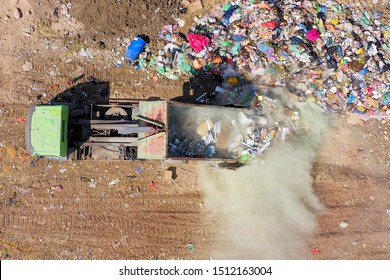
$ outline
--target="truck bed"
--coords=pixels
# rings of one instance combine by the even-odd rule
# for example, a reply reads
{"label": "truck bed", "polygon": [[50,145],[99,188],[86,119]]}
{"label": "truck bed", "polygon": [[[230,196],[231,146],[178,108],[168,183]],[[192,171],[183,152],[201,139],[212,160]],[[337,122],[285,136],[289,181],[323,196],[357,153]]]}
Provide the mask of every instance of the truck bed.
{"label": "truck bed", "polygon": [[240,140],[240,135],[247,134],[248,125],[244,125],[240,121],[240,117],[244,113],[250,111],[247,109],[206,105],[188,104],[170,101],[168,103],[168,115],[167,158],[182,159],[186,158],[204,160],[235,160],[239,158],[244,148]]}

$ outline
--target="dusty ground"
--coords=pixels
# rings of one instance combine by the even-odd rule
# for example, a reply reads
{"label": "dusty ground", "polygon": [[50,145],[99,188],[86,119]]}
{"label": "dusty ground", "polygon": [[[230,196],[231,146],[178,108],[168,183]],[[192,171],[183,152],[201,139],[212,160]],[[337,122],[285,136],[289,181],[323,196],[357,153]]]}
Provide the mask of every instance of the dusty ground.
{"label": "dusty ground", "polygon": [[[191,164],[172,164],[155,162],[56,162],[45,160],[36,161],[28,156],[24,147],[24,119],[29,105],[38,102],[45,102],[72,85],[72,79],[83,73],[110,82],[112,97],[145,98],[151,96],[170,98],[182,95],[184,81],[151,80],[151,73],[136,72],[129,64],[118,69],[112,64],[122,56],[128,39],[139,33],[147,33],[153,41],[162,25],[172,22],[171,16],[179,14],[179,0],[152,1],[139,5],[137,1],[71,1],[71,6],[61,5],[67,1],[0,0],[0,164],[0,259],[208,259],[213,257],[214,244],[229,246],[228,238],[219,232],[219,219],[209,215],[207,206],[203,204],[204,194],[198,183],[197,165]],[[390,209],[389,173],[390,163],[388,136],[390,126],[388,122],[372,121],[356,126],[348,125],[344,117],[339,117],[326,136],[313,172],[315,190],[327,209],[318,215],[318,230],[305,249],[305,259],[390,259],[390,218],[385,209]],[[170,166],[176,167],[177,177],[174,182],[163,180],[163,171]],[[93,58],[79,55],[84,47]],[[158,190],[149,189],[149,181],[155,181]],[[215,1],[205,1],[204,13]],[[193,15],[181,15],[189,25]],[[194,251],[185,247],[189,242],[195,245]],[[321,253],[313,254],[311,249],[319,247]],[[143,173],[136,173],[135,167],[143,168]],[[339,223],[348,222],[348,227],[342,228]],[[63,192],[52,188],[61,185]],[[28,66],[25,62],[31,62],[32,70]],[[116,178],[118,183],[109,185]]]}

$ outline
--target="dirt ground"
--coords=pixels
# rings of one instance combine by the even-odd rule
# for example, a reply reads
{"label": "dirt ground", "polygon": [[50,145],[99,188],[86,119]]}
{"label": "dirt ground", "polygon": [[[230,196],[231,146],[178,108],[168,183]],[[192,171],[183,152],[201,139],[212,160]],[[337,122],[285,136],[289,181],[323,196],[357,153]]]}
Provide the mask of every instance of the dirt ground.
{"label": "dirt ground", "polygon": [[[25,148],[24,135],[26,112],[31,104],[44,103],[74,84],[73,79],[82,74],[110,82],[110,96],[124,98],[145,98],[156,96],[165,99],[182,95],[185,80],[171,81],[164,79],[152,81],[152,73],[135,71],[129,64],[119,68],[113,65],[124,53],[129,39],[140,33],[149,34],[152,48],[162,25],[172,23],[172,15],[186,20],[185,30],[190,26],[193,16],[207,12],[217,1],[204,1],[204,9],[194,14],[179,14],[180,0],[151,1],[101,0],[46,1],[0,0],[0,247],[0,259],[213,259],[215,243],[229,249],[229,239],[220,232],[221,220],[211,215],[204,201],[204,192],[198,182],[198,166],[194,163],[94,161],[63,162],[31,159]],[[390,188],[389,122],[374,120],[353,126],[347,123],[346,116],[334,116],[334,123],[325,136],[313,172],[314,190],[327,210],[317,215],[318,229],[313,237],[309,238],[303,259],[390,259]],[[164,171],[169,167],[174,167],[178,177],[174,180],[164,180]],[[150,181],[154,181],[158,189],[150,188]],[[141,168],[141,173],[136,171],[136,167]]]}

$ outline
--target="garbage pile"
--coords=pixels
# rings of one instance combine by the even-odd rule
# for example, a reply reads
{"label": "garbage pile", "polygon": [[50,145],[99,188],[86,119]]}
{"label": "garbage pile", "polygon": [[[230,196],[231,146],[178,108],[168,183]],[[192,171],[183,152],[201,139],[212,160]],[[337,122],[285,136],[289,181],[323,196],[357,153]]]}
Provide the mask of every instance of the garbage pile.
{"label": "garbage pile", "polygon": [[271,144],[271,142],[285,142],[287,138],[292,137],[296,131],[297,123],[299,119],[299,112],[287,108],[276,98],[264,91],[261,95],[255,97],[250,108],[224,108],[216,106],[190,106],[179,103],[170,103],[170,109],[168,149],[170,157],[180,157],[234,159],[243,164],[261,155]]}
{"label": "garbage pile", "polygon": [[[183,76],[197,76],[201,71],[222,77],[224,86],[217,88],[214,93],[221,104],[247,104],[255,94],[251,83],[272,86],[286,86],[297,95],[320,105],[328,111],[344,111],[373,114],[390,114],[390,42],[390,28],[378,10],[372,15],[331,0],[321,3],[314,1],[294,0],[238,1],[216,6],[210,14],[202,18],[194,17],[195,24],[187,34],[178,32],[179,23],[165,26],[160,34],[160,38],[166,46],[156,54],[146,51],[141,52],[134,65],[138,69],[153,69],[160,75],[173,80]],[[246,77],[239,79],[237,72]]]}

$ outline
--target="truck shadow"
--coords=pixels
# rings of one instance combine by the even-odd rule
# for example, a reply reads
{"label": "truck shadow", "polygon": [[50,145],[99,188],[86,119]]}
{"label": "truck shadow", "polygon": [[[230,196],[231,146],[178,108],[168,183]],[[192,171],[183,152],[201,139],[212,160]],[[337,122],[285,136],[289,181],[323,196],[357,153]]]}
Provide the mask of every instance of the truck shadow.
{"label": "truck shadow", "polygon": [[56,96],[50,101],[51,104],[68,103],[81,106],[85,104],[108,104],[110,95],[110,83],[107,81],[102,81],[93,77],[88,77],[85,82],[79,83],[72,87],[67,89]]}
{"label": "truck shadow", "polygon": [[202,96],[206,96],[206,98],[210,98],[216,87],[221,85],[224,82],[221,76],[203,72],[193,77],[187,82],[183,83],[182,91],[183,95],[178,97],[172,98],[172,100],[186,103],[197,103]]}

